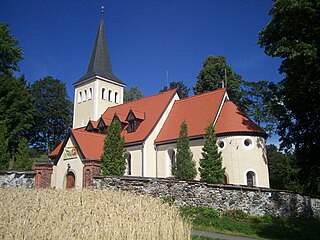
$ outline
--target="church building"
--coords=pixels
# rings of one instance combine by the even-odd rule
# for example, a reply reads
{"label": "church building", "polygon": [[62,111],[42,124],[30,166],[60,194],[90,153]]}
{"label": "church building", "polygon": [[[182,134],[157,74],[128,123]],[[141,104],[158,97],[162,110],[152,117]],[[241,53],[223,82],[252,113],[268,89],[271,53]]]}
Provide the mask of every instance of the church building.
{"label": "church building", "polygon": [[[99,165],[105,139],[110,123],[116,119],[120,121],[122,126],[122,135],[125,139],[125,147],[128,154],[127,162],[126,175],[153,178],[167,178],[172,177],[172,167],[175,162],[180,125],[185,120],[187,124],[190,146],[197,169],[199,168],[199,162],[204,144],[204,130],[208,124],[213,124],[218,139],[217,144],[223,159],[223,166],[226,170],[225,183],[230,184],[269,187],[269,179],[265,145],[266,133],[240,111],[235,104],[231,101],[225,88],[186,98],[180,99],[175,89],[126,103],[123,102],[125,83],[115,76],[112,70],[103,18],[101,20],[86,74],[73,84],[75,88],[73,126],[66,137],[49,156],[53,162],[53,169],[51,179],[51,187],[62,189],[75,187],[79,189],[88,185],[87,180],[100,173]],[[199,170],[196,179],[200,179]]]}

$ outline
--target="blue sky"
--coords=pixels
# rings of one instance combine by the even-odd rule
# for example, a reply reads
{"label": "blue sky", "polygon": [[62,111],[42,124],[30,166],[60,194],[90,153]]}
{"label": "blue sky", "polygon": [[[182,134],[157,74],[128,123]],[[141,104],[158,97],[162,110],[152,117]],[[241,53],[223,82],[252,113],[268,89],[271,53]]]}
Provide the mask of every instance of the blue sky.
{"label": "blue sky", "polygon": [[190,87],[196,85],[196,78],[206,57],[210,55],[222,55],[226,57],[229,65],[246,80],[251,81],[265,80],[277,82],[283,78],[277,71],[281,61],[265,55],[263,49],[256,44],[259,32],[271,19],[268,12],[272,5],[272,0],[108,0],[28,0],[0,0],[0,22],[8,22],[15,37],[19,39],[19,44],[22,48],[24,53],[24,60],[20,63],[21,71],[31,83],[45,76],[50,75],[61,80],[66,83],[69,96],[73,99],[73,88],[72,84],[86,72],[101,16],[100,9],[101,5],[105,4],[105,12],[104,16],[111,60],[114,74],[130,87],[137,86],[146,95],[151,95],[159,92],[167,82],[166,71],[169,71],[169,81],[182,81]]}

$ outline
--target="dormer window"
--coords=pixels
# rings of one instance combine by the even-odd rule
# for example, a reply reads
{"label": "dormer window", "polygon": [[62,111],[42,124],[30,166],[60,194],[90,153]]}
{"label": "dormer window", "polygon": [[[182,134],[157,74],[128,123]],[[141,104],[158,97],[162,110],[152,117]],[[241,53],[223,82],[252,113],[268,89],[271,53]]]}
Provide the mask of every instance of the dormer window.
{"label": "dormer window", "polygon": [[145,115],[146,114],[131,110],[130,110],[126,119],[126,120],[128,123],[127,128],[127,132],[130,133],[135,132],[140,125],[141,123],[145,118]]}
{"label": "dormer window", "polygon": [[99,120],[97,128],[98,128],[100,133],[102,134],[106,134],[107,132],[107,126],[102,118],[99,119],[101,120]]}
{"label": "dormer window", "polygon": [[128,125],[127,129],[128,133],[135,132],[136,130],[136,124],[135,120],[131,120],[133,121],[129,121],[128,124]]}

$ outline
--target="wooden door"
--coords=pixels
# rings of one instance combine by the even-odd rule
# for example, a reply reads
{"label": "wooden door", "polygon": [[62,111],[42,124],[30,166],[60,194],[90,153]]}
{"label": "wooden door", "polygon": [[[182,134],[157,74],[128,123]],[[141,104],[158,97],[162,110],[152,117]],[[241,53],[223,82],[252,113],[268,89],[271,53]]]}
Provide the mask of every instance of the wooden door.
{"label": "wooden door", "polygon": [[75,176],[73,172],[68,172],[66,178],[66,189],[70,189],[75,187]]}

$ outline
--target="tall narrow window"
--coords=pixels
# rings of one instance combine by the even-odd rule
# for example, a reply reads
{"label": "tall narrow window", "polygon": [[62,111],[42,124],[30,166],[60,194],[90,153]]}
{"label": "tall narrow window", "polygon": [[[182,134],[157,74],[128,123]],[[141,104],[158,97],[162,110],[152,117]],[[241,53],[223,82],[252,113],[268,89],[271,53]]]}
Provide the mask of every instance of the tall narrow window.
{"label": "tall narrow window", "polygon": [[109,90],[108,93],[108,101],[111,101],[112,97],[112,90]]}
{"label": "tall narrow window", "polygon": [[251,187],[256,185],[256,176],[254,172],[253,171],[249,171],[249,173],[248,171],[246,175],[247,181],[247,186],[251,186]]}
{"label": "tall narrow window", "polygon": [[173,149],[169,149],[168,151],[169,159],[170,157],[171,171],[171,175],[174,175],[174,171],[176,167],[176,160],[175,151]]}
{"label": "tall narrow window", "polygon": [[87,90],[85,88],[84,92],[83,101],[86,101],[87,99]]}
{"label": "tall narrow window", "polygon": [[128,153],[127,164],[127,171],[128,175],[131,175],[132,173],[132,169],[131,171],[132,166],[131,163],[132,165],[131,160],[131,155],[132,154]]}
{"label": "tall narrow window", "polygon": [[92,99],[92,88],[90,86],[88,94],[88,100]]}
{"label": "tall narrow window", "polygon": [[103,99],[105,99],[105,88],[102,88],[101,97]]}
{"label": "tall narrow window", "polygon": [[82,101],[82,93],[80,90],[78,93],[78,103],[81,103]]}
{"label": "tall narrow window", "polygon": [[114,102],[117,103],[118,103],[118,92],[115,92],[115,97]]}

